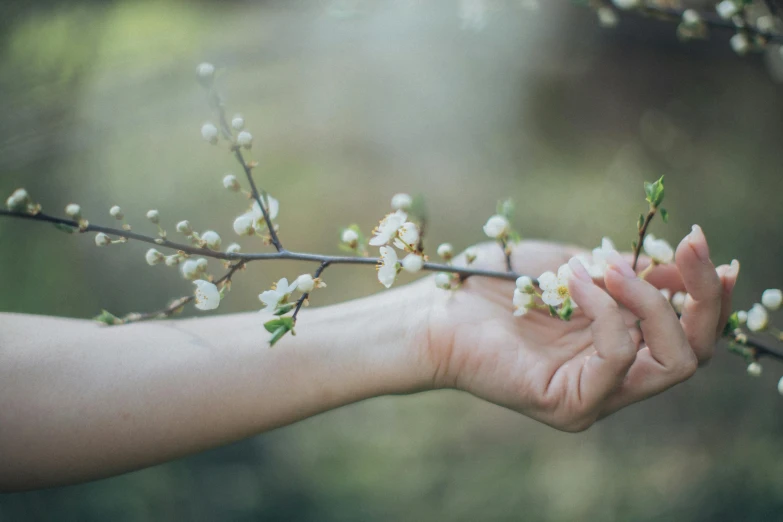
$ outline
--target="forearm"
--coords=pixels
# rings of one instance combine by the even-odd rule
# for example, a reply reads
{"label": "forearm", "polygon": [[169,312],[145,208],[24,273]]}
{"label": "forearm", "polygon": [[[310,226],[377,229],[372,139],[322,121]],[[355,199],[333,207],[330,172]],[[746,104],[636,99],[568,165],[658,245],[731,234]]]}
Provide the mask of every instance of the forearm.
{"label": "forearm", "polygon": [[431,373],[422,344],[426,342],[427,293],[419,285],[340,305],[303,311],[296,332],[272,349],[266,343],[268,336],[259,313],[218,316],[188,320],[144,323],[108,328],[86,321],[8,314],[0,315],[0,489],[26,489],[98,478],[140,468],[250,436],[346,404],[382,394],[410,392],[425,386]]}

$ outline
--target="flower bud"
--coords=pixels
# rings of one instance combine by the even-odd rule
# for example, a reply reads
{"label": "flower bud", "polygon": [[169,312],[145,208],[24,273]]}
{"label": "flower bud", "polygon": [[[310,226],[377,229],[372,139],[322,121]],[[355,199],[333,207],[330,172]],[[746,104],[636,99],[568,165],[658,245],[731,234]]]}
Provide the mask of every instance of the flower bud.
{"label": "flower bud", "polygon": [[31,200],[29,195],[25,189],[21,188],[16,190],[11,194],[6,201],[6,205],[9,210],[17,212],[20,212],[24,211]]}
{"label": "flower bud", "polygon": [[774,311],[779,309],[783,303],[783,292],[779,289],[767,289],[762,293],[761,303],[768,309]]}
{"label": "flower bud", "polygon": [[192,259],[187,259],[181,266],[181,271],[184,278],[188,280],[194,280],[199,278],[201,272],[199,269],[199,265],[197,261]]}
{"label": "flower bud", "polygon": [[158,211],[153,209],[154,210],[149,210],[146,214],[147,219],[148,219],[154,224],[158,224],[159,222],[159,213]]}
{"label": "flower bud", "polygon": [[215,231],[209,230],[204,232],[201,236],[201,238],[206,244],[209,249],[217,251],[220,250],[221,244],[222,242],[220,237]]}
{"label": "flower bud", "polygon": [[612,0],[613,4],[620,9],[627,10],[637,8],[641,6],[641,0]]}
{"label": "flower bud", "polygon": [[79,220],[81,216],[81,207],[77,204],[68,204],[65,208],[65,214],[75,220]]}
{"label": "flower bud", "polygon": [[112,240],[111,242],[111,238],[104,233],[100,232],[96,234],[95,238],[95,242],[97,246],[105,246],[111,244]]}
{"label": "flower bud", "polygon": [[672,296],[671,303],[673,307],[677,313],[682,313],[686,301],[687,295],[685,292],[678,291]]}
{"label": "flower bud", "polygon": [[201,272],[206,272],[206,271],[208,267],[208,263],[207,259],[203,258],[200,258],[196,260],[196,266],[198,271]]}
{"label": "flower bud", "polygon": [[405,193],[399,193],[394,195],[391,202],[392,209],[397,210],[407,210],[412,206],[413,202],[411,196]]}
{"label": "flower bud", "polygon": [[165,265],[169,267],[173,267],[178,265],[182,262],[182,257],[178,254],[173,254],[175,255],[166,256],[165,259]]}
{"label": "flower bud", "polygon": [[767,328],[769,321],[769,316],[765,307],[758,303],[755,303],[747,313],[747,326],[751,331],[756,332],[762,331]]}
{"label": "flower bud", "polygon": [[181,233],[187,236],[191,236],[193,234],[193,230],[191,225],[188,220],[184,220],[179,222],[176,226],[176,230]]}
{"label": "flower bud", "polygon": [[215,67],[211,63],[203,62],[197,66],[196,72],[199,79],[203,81],[209,81],[213,79],[215,71]]}
{"label": "flower bud", "polygon": [[716,10],[720,17],[724,19],[731,19],[734,15],[738,14],[740,8],[735,1],[729,0],[723,0],[716,5]]}
{"label": "flower bud", "polygon": [[236,177],[232,174],[227,174],[223,179],[223,184],[224,188],[232,191],[237,192],[241,189],[241,187]]}
{"label": "flower bud", "polygon": [[341,237],[342,242],[346,243],[354,249],[358,243],[359,237],[358,233],[354,230],[349,228],[344,230],[343,231]]}
{"label": "flower bud", "polygon": [[748,318],[748,314],[745,310],[741,310],[737,312],[737,318],[740,325],[743,325],[747,323]]}
{"label": "flower bud", "polygon": [[152,248],[147,251],[145,256],[146,262],[151,266],[157,265],[165,260],[165,256],[157,250]]}
{"label": "flower bud", "polygon": [[504,216],[498,215],[494,215],[487,221],[483,228],[484,231],[487,236],[493,239],[501,239],[506,237],[509,231],[510,225],[508,221]]}
{"label": "flower bud", "polygon": [[238,114],[233,117],[231,121],[231,125],[233,129],[239,131],[243,130],[245,123],[244,118],[240,115]]}
{"label": "flower bud", "polygon": [[758,377],[761,375],[762,371],[762,367],[760,363],[754,361],[749,364],[747,368],[747,373],[752,377]]}
{"label": "flower bud", "polygon": [[468,265],[472,264],[477,258],[478,256],[478,249],[475,247],[470,247],[465,250],[465,252],[466,260]]}
{"label": "flower bud", "polygon": [[241,246],[237,243],[231,243],[226,249],[226,253],[231,254],[235,254],[240,252],[241,250]]}
{"label": "flower bud", "polygon": [[254,225],[255,219],[252,214],[243,214],[235,219],[233,226],[235,233],[241,236],[246,236],[254,234]]}
{"label": "flower bud", "polygon": [[253,138],[251,134],[247,131],[241,131],[237,136],[236,140],[238,145],[247,149],[252,149],[252,142]]}
{"label": "flower bud", "polygon": [[682,18],[683,23],[688,26],[695,26],[701,22],[701,17],[698,12],[694,9],[687,9],[683,11]]}
{"label": "flower bud", "polygon": [[531,293],[534,291],[532,279],[527,276],[520,276],[516,281],[516,288],[521,291],[525,293]]}
{"label": "flower bud", "polygon": [[310,293],[315,287],[315,282],[313,278],[310,274],[301,274],[296,280],[296,285],[298,290],[303,293]]}
{"label": "flower bud", "polygon": [[665,239],[656,239],[654,235],[648,233],[643,241],[643,248],[646,254],[657,263],[662,264],[667,264],[672,262],[674,258],[674,251],[670,244]]}
{"label": "flower bud", "polygon": [[452,245],[448,243],[444,243],[439,245],[437,249],[437,254],[442,258],[447,261],[451,260],[454,254],[454,251]]}
{"label": "flower bud", "polygon": [[118,220],[122,220],[124,219],[124,215],[120,207],[116,205],[115,205],[110,208],[109,212],[111,216]]}
{"label": "flower bud", "polygon": [[601,6],[595,11],[598,17],[599,23],[602,27],[611,28],[615,27],[619,24],[619,19],[617,14],[614,10],[609,7],[605,6]]}
{"label": "flower bud", "polygon": [[203,139],[215,145],[218,141],[218,131],[217,127],[213,124],[208,122],[203,125],[201,129],[201,134]]}
{"label": "flower bud", "polygon": [[401,262],[402,268],[408,272],[413,273],[419,272],[423,267],[424,261],[422,256],[418,254],[412,253],[403,258]]}
{"label": "flower bud", "polygon": [[452,275],[444,272],[440,272],[435,275],[435,285],[439,288],[448,290],[451,289],[451,283]]}
{"label": "flower bud", "polygon": [[744,33],[738,33],[731,37],[730,41],[730,45],[733,51],[739,55],[743,55],[747,53],[750,49],[750,43],[747,37]]}

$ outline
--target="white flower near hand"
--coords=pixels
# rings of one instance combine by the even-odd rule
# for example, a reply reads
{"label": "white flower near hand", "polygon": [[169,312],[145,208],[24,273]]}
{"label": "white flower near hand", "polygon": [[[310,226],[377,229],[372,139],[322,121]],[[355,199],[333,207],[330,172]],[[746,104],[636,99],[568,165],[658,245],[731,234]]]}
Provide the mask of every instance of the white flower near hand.
{"label": "white flower near hand", "polygon": [[[572,276],[572,271],[568,265],[564,264],[558,270],[557,275],[550,271],[545,272],[537,279],[542,292],[542,299],[545,304],[556,307],[564,303],[570,296],[568,285],[569,281]],[[576,304],[572,302],[572,306]]]}
{"label": "white flower near hand", "polygon": [[150,248],[145,255],[145,259],[148,264],[152,266],[159,264],[165,260],[165,256],[157,250],[153,248]]}
{"label": "white flower near hand", "polygon": [[760,304],[756,302],[747,313],[747,326],[751,331],[756,332],[762,331],[767,328],[769,321],[769,315],[766,308]]}
{"label": "white flower near hand", "polygon": [[490,217],[483,228],[485,234],[492,239],[501,239],[508,235],[510,227],[510,222],[503,216],[499,215],[495,215]]}
{"label": "white flower near hand", "polygon": [[592,250],[592,261],[585,267],[592,278],[603,278],[608,266],[607,257],[609,253],[616,250],[612,240],[605,236],[602,240],[601,246]]}
{"label": "white flower near hand", "polygon": [[439,272],[434,279],[436,287],[447,290],[451,290],[452,275],[448,273],[443,272]]}
{"label": "white flower near hand", "polygon": [[375,246],[387,245],[397,234],[398,230],[406,223],[407,218],[407,214],[401,210],[397,210],[396,212],[386,215],[380,222],[373,232],[376,235],[370,239],[369,244]]}
{"label": "white flower near hand", "polygon": [[742,310],[737,312],[737,318],[740,325],[743,325],[747,323],[748,315],[747,311]]}
{"label": "white flower near hand", "polygon": [[423,258],[420,254],[412,253],[403,258],[401,264],[403,269],[411,273],[415,273],[420,271],[423,267],[424,262]]}
{"label": "white flower near hand", "polygon": [[398,271],[398,258],[396,252],[393,248],[387,246],[383,246],[380,248],[381,262],[378,266],[378,279],[386,288],[390,288],[394,282]]}
{"label": "white flower near hand", "polygon": [[254,214],[250,213],[246,213],[238,217],[234,220],[233,227],[235,233],[241,236],[248,236],[253,234],[255,230],[255,223],[256,219]]}
{"label": "white flower near hand", "polygon": [[409,194],[403,193],[398,194],[394,195],[391,201],[391,205],[392,209],[397,210],[407,210],[413,205],[413,200]]}
{"label": "white flower near hand", "polygon": [[265,291],[259,295],[259,300],[267,306],[262,310],[272,312],[281,304],[285,304],[290,296],[297,288],[297,282],[296,280],[289,284],[287,278],[282,278],[274,285],[273,289]]}
{"label": "white flower near hand", "polygon": [[665,239],[656,239],[655,236],[650,234],[646,236],[643,242],[643,247],[646,254],[655,262],[659,264],[666,264],[672,262],[674,255],[674,251],[670,244]]}
{"label": "white flower near hand", "polygon": [[310,274],[302,274],[296,279],[295,283],[299,291],[303,293],[308,293],[312,292],[315,287],[315,281]]}
{"label": "white flower near hand", "polygon": [[221,298],[220,293],[215,284],[204,280],[197,280],[193,282],[196,286],[195,295],[195,306],[197,309],[206,311],[218,308]]}
{"label": "white flower near hand", "polygon": [[533,295],[518,288],[514,290],[513,301],[513,305],[515,310],[513,316],[521,316],[527,314],[533,303],[534,299]]}
{"label": "white flower near hand", "polygon": [[416,250],[420,238],[420,234],[417,224],[410,222],[405,222],[398,230],[398,236],[394,241],[394,245],[401,250]]}
{"label": "white flower near hand", "polygon": [[779,289],[768,289],[763,292],[761,299],[761,303],[768,309],[774,311],[779,309],[783,303],[783,292]]}
{"label": "white flower near hand", "polygon": [[454,254],[453,246],[449,243],[444,243],[439,245],[437,249],[437,254],[442,258],[447,261],[451,260]]}
{"label": "white flower near hand", "polygon": [[682,313],[687,297],[686,292],[678,291],[672,296],[671,303],[674,309],[678,313]]}

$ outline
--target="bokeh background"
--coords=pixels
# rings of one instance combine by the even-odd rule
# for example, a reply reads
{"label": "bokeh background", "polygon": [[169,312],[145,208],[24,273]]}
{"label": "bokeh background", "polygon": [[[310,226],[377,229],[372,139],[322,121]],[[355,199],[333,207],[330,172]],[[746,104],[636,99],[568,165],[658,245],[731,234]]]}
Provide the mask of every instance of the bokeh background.
{"label": "bokeh background", "polygon": [[[697,222],[705,228],[716,261],[742,260],[736,302],[747,308],[766,287],[780,287],[783,227],[783,89],[763,56],[736,57],[720,33],[707,42],[680,43],[671,24],[625,16],[616,30],[600,29],[591,11],[562,0],[471,2],[440,0],[121,1],[6,2],[0,20],[0,195],[24,185],[48,211],[59,214],[68,202],[79,202],[91,222],[112,224],[107,208],[118,203],[136,229],[155,233],[143,214],[157,207],[167,228],[187,217],[197,229],[215,228],[228,241],[233,217],[245,210],[246,200],[221,188],[223,174],[239,172],[226,150],[203,143],[198,129],[211,116],[194,75],[196,63],[209,60],[220,67],[219,85],[231,113],[242,113],[253,136],[258,182],[281,201],[280,230],[289,248],[335,253],[339,227],[355,222],[370,230],[397,191],[426,194],[431,216],[430,245],[449,240],[461,249],[481,239],[481,225],[501,196],[518,201],[517,226],[524,236],[562,240],[593,247],[607,234],[620,245],[630,245],[638,212],[644,210],[642,182],[666,174],[670,225],[656,224],[652,232],[676,242]],[[617,414],[582,434],[564,434],[464,394],[450,391],[370,400],[229,446],[157,467],[84,485],[0,496],[0,521],[316,520],[320,521],[479,520],[722,521],[783,520],[783,401],[774,389],[783,367],[767,361],[761,379],[747,378],[742,361],[720,349],[711,367],[676,389]],[[68,236],[47,225],[0,220],[0,310],[88,318],[105,307],[117,314],[155,309],[192,288],[170,268],[146,266],[141,243],[96,249],[90,236]],[[238,278],[220,313],[258,308],[256,294],[279,276],[299,274],[301,264],[257,264]],[[328,304],[380,290],[372,269],[334,267],[316,304]],[[263,247],[243,241],[244,250]]]}

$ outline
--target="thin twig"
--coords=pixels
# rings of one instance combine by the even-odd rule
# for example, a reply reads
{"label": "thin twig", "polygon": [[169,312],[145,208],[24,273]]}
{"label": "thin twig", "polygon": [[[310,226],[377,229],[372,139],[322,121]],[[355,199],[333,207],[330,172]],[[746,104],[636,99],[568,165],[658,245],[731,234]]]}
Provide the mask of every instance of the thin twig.
{"label": "thin twig", "polygon": [[[295,308],[292,317],[295,325],[297,318],[298,314],[304,303],[309,297],[310,293],[305,293],[297,300]],[[329,266],[330,262],[328,261],[323,261],[319,266],[313,274],[313,278],[318,279],[325,269]]]}
{"label": "thin twig", "polygon": [[638,236],[633,252],[633,261],[632,268],[635,272],[638,262],[643,246],[643,243],[649,226],[657,211],[657,207],[651,207],[638,231]]}

